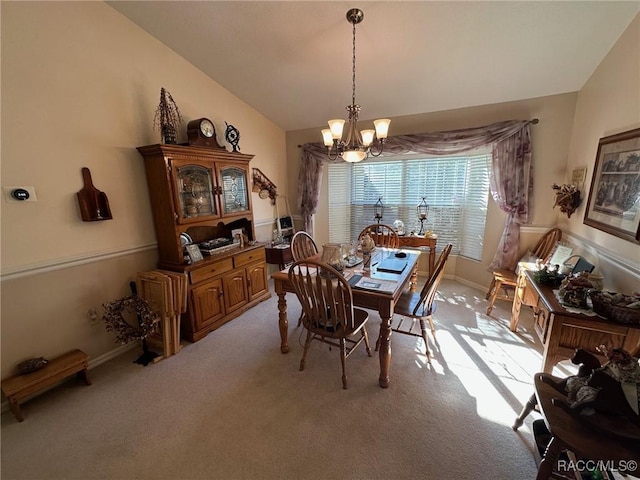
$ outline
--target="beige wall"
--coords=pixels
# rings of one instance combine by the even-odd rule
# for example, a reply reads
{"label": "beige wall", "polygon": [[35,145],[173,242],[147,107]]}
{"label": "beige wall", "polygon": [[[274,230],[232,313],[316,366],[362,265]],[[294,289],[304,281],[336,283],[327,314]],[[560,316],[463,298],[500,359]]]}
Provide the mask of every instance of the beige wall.
{"label": "beige wall", "polygon": [[[185,120],[179,141],[186,141],[186,121],[205,116],[213,121],[222,144],[226,120],[241,130],[240,151],[256,155],[250,166],[259,168],[279,187],[286,189],[285,132],[217,84],[200,71],[103,2],[1,2],[2,39],[2,186],[35,186],[38,202],[1,202],[2,240],[2,375],[3,379],[18,361],[37,355],[54,356],[74,347],[84,349],[93,359],[117,347],[103,326],[88,326],[87,309],[95,308],[102,312],[101,304],[128,293],[128,284],[137,271],[155,267],[155,238],[143,163],[134,147],[159,142],[159,133],[153,130],[153,118],[161,86],[171,92]],[[75,193],[82,188],[81,167],[90,168],[95,186],[107,194],[114,220],[82,223]],[[268,238],[273,218],[273,206],[253,195],[258,238]]]}
{"label": "beige wall", "polygon": [[[520,101],[418,115],[392,118],[391,135],[451,130],[484,125],[504,120],[537,118],[541,121],[532,127],[534,174],[534,190],[531,220],[531,225],[522,232],[521,244],[523,249],[533,244],[542,233],[557,223],[557,211],[552,208],[554,199],[550,186],[564,178],[577,93],[572,93]],[[469,283],[484,287],[488,286],[491,278],[488,268],[497,247],[505,221],[505,215],[491,199],[489,205],[482,260],[478,262],[454,256],[448,265],[447,273]],[[299,144],[322,141],[319,128],[287,132],[287,157],[289,164],[289,185],[296,185],[300,155]],[[323,181],[320,204],[314,220],[315,224],[314,235],[320,246],[328,240],[327,184]],[[421,261],[420,270],[424,272],[428,270],[426,262]]]}
{"label": "beige wall", "polygon": [[614,290],[629,292],[640,290],[640,246],[589,226],[583,223],[596,157],[598,142],[600,138],[640,127],[640,16],[638,14],[624,33],[595,71],[579,93],[570,145],[566,182],[573,168],[587,167],[587,171],[582,204],[570,219],[561,214],[559,224],[571,237],[573,242],[580,245],[587,258],[595,261],[605,278],[605,283]]}

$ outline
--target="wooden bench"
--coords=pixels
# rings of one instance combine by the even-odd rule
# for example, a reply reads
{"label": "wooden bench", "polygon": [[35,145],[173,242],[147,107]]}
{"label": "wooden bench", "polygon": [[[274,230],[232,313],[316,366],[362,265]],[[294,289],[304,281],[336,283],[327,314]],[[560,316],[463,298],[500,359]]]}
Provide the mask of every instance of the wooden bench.
{"label": "wooden bench", "polygon": [[18,375],[2,380],[1,385],[2,391],[9,401],[11,409],[18,421],[21,422],[24,420],[19,404],[20,401],[53,385],[74,373],[83,378],[87,385],[91,385],[91,381],[88,374],[88,355],[80,350],[76,349],[66,353],[52,360],[43,368],[39,370],[28,374]]}

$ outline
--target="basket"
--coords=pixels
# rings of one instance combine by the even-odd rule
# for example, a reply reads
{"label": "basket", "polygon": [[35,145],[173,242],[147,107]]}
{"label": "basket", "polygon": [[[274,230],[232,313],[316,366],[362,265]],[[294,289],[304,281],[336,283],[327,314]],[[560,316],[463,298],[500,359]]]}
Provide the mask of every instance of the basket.
{"label": "basket", "polygon": [[[610,300],[604,297],[602,291],[592,291],[590,294],[593,306],[593,310],[598,314],[610,320],[621,323],[630,324],[640,324],[640,310],[611,304]],[[608,292],[611,294],[616,294],[613,292]]]}

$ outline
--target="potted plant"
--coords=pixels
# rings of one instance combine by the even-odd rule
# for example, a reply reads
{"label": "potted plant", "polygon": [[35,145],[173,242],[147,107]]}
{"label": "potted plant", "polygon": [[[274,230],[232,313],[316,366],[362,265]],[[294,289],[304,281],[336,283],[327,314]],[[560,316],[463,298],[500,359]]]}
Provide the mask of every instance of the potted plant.
{"label": "potted plant", "polygon": [[169,92],[163,87],[160,92],[160,102],[155,112],[154,121],[154,129],[159,129],[161,134],[161,142],[168,144],[176,144],[178,128],[183,119],[177,105]]}

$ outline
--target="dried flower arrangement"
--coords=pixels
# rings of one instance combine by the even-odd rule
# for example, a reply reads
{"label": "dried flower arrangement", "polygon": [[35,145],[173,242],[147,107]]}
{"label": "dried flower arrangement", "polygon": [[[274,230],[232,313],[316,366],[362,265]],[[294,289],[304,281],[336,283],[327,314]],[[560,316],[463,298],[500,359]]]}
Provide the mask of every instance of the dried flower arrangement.
{"label": "dried flower arrangement", "polygon": [[170,93],[165,88],[161,88],[160,95],[160,102],[155,112],[154,121],[154,129],[159,129],[161,133],[161,142],[168,144],[176,144],[178,128],[182,122],[183,119],[178,107]]}
{"label": "dried flower arrangement", "polygon": [[565,184],[561,186],[554,183],[552,187],[556,192],[555,204],[552,207],[559,206],[562,213],[566,213],[569,219],[581,203],[582,200],[580,190],[575,185]]}

